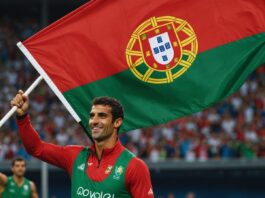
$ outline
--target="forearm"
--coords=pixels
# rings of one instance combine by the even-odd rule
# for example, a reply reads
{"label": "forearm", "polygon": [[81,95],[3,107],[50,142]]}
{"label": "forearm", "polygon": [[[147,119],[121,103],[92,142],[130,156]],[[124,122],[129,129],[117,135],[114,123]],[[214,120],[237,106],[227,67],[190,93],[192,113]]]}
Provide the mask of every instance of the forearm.
{"label": "forearm", "polygon": [[64,153],[64,148],[59,146],[47,143],[42,141],[39,136],[38,134],[32,126],[30,122],[30,119],[28,115],[22,119],[18,119],[17,122],[19,130],[19,134],[21,138],[23,144],[27,152],[33,156],[41,160],[52,164],[61,168],[66,169],[67,163]]}
{"label": "forearm", "polygon": [[28,116],[18,119],[17,120],[17,121],[19,132],[20,137],[25,148],[28,153],[36,157],[38,157],[40,154],[42,147],[43,142],[41,140],[38,134],[32,126],[30,122],[29,116],[27,115]]}
{"label": "forearm", "polygon": [[77,155],[83,148],[82,146],[65,146],[65,147],[52,144],[44,142],[41,140],[38,134],[32,126],[30,122],[29,116],[17,121],[19,130],[19,134],[22,140],[22,142],[24,146],[28,153],[41,160],[54,165],[56,166],[65,169],[71,176],[72,165]]}

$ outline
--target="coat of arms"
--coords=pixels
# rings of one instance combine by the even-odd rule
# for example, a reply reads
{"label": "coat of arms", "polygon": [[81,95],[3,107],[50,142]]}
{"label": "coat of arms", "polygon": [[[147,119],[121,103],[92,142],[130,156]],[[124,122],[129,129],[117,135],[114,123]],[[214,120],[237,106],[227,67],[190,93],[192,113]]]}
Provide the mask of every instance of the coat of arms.
{"label": "coat of arms", "polygon": [[183,74],[191,65],[194,61],[198,50],[198,44],[196,35],[192,28],[187,21],[170,16],[165,16],[161,17],[153,17],[142,23],[133,33],[126,49],[126,59],[129,67],[136,77],[146,82],[158,84],[167,83],[171,83],[176,78]]}

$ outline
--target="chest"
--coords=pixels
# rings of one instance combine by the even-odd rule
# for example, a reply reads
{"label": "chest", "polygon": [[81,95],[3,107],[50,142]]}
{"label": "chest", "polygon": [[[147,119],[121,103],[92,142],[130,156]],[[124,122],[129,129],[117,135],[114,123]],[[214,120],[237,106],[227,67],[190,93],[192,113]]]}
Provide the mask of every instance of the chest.
{"label": "chest", "polygon": [[72,170],[72,197],[76,196],[81,197],[107,197],[111,198],[118,197],[130,197],[125,184],[125,177],[126,169],[128,165],[130,158],[124,157],[124,154],[123,154],[113,161],[114,160],[107,160],[99,162],[92,156],[88,155],[89,156],[80,154],[77,158],[75,162],[74,166]]}
{"label": "chest", "polygon": [[12,198],[16,197],[23,198],[29,198],[31,195],[31,191],[29,183],[25,183],[20,186],[18,186],[12,181],[10,182],[8,182],[8,184],[5,189],[2,195],[3,198]]}
{"label": "chest", "polygon": [[99,189],[103,190],[104,189],[107,191],[116,191],[121,188],[125,187],[125,176],[127,165],[126,163],[120,163],[120,159],[115,162],[108,163],[106,162],[98,165],[96,161],[91,160],[91,158],[87,159],[89,160],[83,160],[79,161],[73,169],[72,172],[72,181],[80,185],[87,186],[94,189]]}
{"label": "chest", "polygon": [[90,155],[87,160],[86,169],[86,173],[89,178],[93,181],[98,182],[100,182],[108,178],[112,172],[116,168],[115,165],[117,161],[118,157],[109,157],[98,160],[96,156],[92,155]]}

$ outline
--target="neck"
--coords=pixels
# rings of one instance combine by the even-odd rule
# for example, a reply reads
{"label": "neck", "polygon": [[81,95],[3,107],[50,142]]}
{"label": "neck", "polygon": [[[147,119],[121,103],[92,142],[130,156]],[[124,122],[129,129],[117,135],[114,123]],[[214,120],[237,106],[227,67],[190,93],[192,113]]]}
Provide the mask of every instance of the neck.
{"label": "neck", "polygon": [[15,182],[19,185],[23,183],[24,179],[24,177],[22,176],[13,175],[13,178]]}
{"label": "neck", "polygon": [[114,133],[107,139],[99,142],[97,141],[95,141],[95,148],[98,158],[101,159],[103,150],[107,148],[108,149],[113,148],[115,145],[117,141],[118,136],[116,135],[118,134]]}

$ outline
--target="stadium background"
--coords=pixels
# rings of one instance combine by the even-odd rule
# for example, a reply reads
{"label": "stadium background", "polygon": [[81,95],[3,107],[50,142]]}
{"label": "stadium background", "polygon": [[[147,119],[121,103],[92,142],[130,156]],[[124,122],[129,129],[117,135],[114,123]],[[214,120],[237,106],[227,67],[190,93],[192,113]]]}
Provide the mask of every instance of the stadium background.
{"label": "stadium background", "polygon": [[[156,197],[166,197],[184,198],[189,191],[195,192],[197,198],[265,198],[264,182],[265,176],[265,95],[264,90],[265,86],[265,66],[261,66],[254,72],[240,89],[234,94],[213,107],[197,114],[162,125],[151,128],[136,130],[121,136],[122,142],[132,151],[147,162],[150,168],[153,186]],[[53,1],[49,0],[0,0],[0,115],[1,119],[8,111],[10,99],[14,96],[17,90],[21,88],[25,90],[34,80],[38,76],[33,67],[29,64],[16,46],[17,41],[22,41],[42,28],[84,3],[84,0],[59,0]],[[61,145],[72,144],[90,144],[83,131],[71,117],[46,84],[42,82],[30,96],[31,100],[31,108],[30,112],[32,121],[43,140]],[[17,135],[17,128],[13,117],[0,130],[0,171],[10,175],[10,160],[15,156],[23,156],[27,161],[28,166],[26,176],[36,183],[40,194],[47,189],[41,188],[41,163],[26,153]],[[65,172],[49,165],[49,197],[64,198],[70,197],[70,180]]]}

